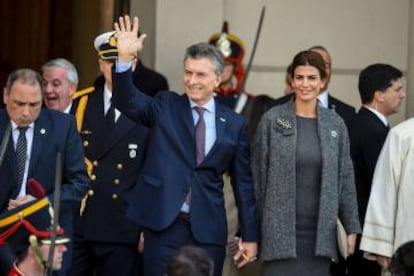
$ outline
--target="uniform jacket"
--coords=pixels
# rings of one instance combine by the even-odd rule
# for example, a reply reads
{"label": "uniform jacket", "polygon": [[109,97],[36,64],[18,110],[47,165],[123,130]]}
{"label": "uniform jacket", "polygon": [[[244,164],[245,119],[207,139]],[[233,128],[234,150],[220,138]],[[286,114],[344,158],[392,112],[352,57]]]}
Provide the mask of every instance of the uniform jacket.
{"label": "uniform jacket", "polygon": [[354,164],[355,180],[358,202],[360,220],[361,226],[363,223],[371,189],[371,184],[374,171],[377,160],[388,133],[389,129],[374,113],[365,107],[363,105],[358,113],[357,113],[349,131],[351,150],[351,156]]}
{"label": "uniform jacket", "polygon": [[414,120],[413,118],[401,123],[391,129],[386,140],[377,162],[372,184],[372,188],[367,210],[361,242],[360,249],[375,254],[390,257],[397,249],[401,245],[406,242],[414,240],[414,207],[413,203],[414,193]]}
{"label": "uniform jacket", "polygon": [[[264,261],[296,257],[295,222],[295,186],[296,146],[296,119],[293,100],[288,103],[274,107],[265,114],[259,124],[252,150],[252,169],[256,186],[256,199],[261,229],[261,237],[260,256]],[[349,145],[347,131],[343,122],[332,110],[318,107],[317,124],[322,157],[322,168],[319,216],[317,226],[316,249],[316,255],[337,259],[336,222],[338,216],[343,223],[347,233],[360,233],[352,165],[349,153]]]}
{"label": "uniform jacket", "polygon": [[136,187],[129,197],[131,204],[129,209],[131,217],[139,223],[148,228],[158,231],[165,229],[174,222],[186,197],[190,184],[192,188],[191,215],[191,229],[195,238],[200,242],[204,243],[225,244],[227,240],[226,218],[224,204],[222,174],[228,169],[231,176],[240,218],[242,238],[247,241],[257,241],[257,234],[255,212],[254,187],[249,166],[250,162],[250,157],[246,123],[243,117],[216,102],[216,127],[217,137],[213,146],[200,166],[196,167],[195,129],[189,100],[185,94],[181,96],[170,92],[159,93],[155,98],[148,97],[134,88],[132,82],[131,71],[121,73],[113,73],[114,94],[113,99],[115,106],[131,118],[141,122],[151,128],[151,134],[148,146],[148,151],[141,176]]}
{"label": "uniform jacket", "polygon": [[86,105],[79,103],[76,108],[84,112],[76,112],[76,114],[86,156],[91,167],[90,174],[91,185],[86,202],[85,210],[80,218],[80,224],[76,231],[81,233],[84,240],[92,241],[137,244],[140,230],[138,226],[126,219],[125,212],[127,206],[125,195],[135,186],[143,161],[148,134],[148,129],[132,121],[125,116],[121,114],[117,121],[113,130],[108,132],[105,124],[103,86],[99,86],[94,90],[88,89],[86,94],[77,100],[81,102],[87,99]]}

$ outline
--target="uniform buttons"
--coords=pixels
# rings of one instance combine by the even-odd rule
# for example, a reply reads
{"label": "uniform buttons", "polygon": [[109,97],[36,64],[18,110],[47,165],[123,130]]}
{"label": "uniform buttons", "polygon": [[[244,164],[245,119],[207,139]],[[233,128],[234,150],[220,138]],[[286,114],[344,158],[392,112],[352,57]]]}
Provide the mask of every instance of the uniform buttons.
{"label": "uniform buttons", "polygon": [[96,175],[94,174],[93,173],[90,177],[91,180],[94,181],[96,180]]}
{"label": "uniform buttons", "polygon": [[85,140],[84,142],[83,140],[83,145],[84,147],[88,147],[89,143],[89,141]]}
{"label": "uniform buttons", "polygon": [[122,163],[118,163],[116,166],[118,170],[122,170],[123,168],[123,164]]}
{"label": "uniform buttons", "polygon": [[120,179],[116,178],[117,179],[114,179],[113,183],[117,185],[121,184],[120,183]]}
{"label": "uniform buttons", "polygon": [[93,196],[94,194],[94,192],[91,188],[88,192],[89,197],[90,196]]}
{"label": "uniform buttons", "polygon": [[94,161],[93,162],[93,166],[96,166],[94,167],[98,166],[98,161],[96,160]]}
{"label": "uniform buttons", "polygon": [[117,199],[118,197],[118,195],[116,194],[112,194],[112,199]]}

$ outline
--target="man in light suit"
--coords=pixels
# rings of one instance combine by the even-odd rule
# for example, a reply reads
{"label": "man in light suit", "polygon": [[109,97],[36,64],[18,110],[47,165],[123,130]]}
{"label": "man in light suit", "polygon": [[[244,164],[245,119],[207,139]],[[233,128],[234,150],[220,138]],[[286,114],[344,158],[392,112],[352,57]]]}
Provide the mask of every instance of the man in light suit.
{"label": "man in light suit", "polygon": [[[29,69],[19,69],[10,74],[4,93],[4,101],[7,109],[0,111],[0,137],[9,138],[4,157],[4,161],[0,168],[0,179],[2,179],[2,191],[0,195],[0,211],[14,208],[35,199],[35,194],[26,183],[28,179],[33,178],[37,180],[43,188],[45,193],[52,202],[55,185],[55,180],[57,153],[61,153],[62,167],[61,204],[60,221],[69,236],[71,235],[73,211],[86,191],[89,185],[84,160],[84,155],[80,138],[76,130],[75,120],[72,116],[42,108],[42,81],[40,75]],[[26,138],[26,146],[23,152],[24,160],[22,169],[18,170],[18,153],[19,136]],[[63,270],[70,264],[70,255],[64,258]],[[5,136],[6,128],[11,124],[11,134]],[[20,128],[26,129],[20,133]]]}
{"label": "man in light suit", "polygon": [[242,238],[236,258],[241,266],[256,259],[258,234],[255,210],[254,187],[250,169],[250,156],[246,121],[231,110],[219,104],[213,97],[214,89],[220,82],[224,61],[222,56],[215,47],[206,43],[199,43],[187,48],[184,64],[184,78],[185,95],[180,96],[170,92],[159,93],[155,98],[151,98],[134,88],[132,80],[131,63],[142,46],[145,35],[137,37],[138,25],[137,17],[131,25],[129,17],[125,15],[115,26],[117,40],[118,56],[116,71],[113,75],[113,99],[115,106],[132,119],[139,121],[151,128],[147,154],[141,174],[137,184],[129,195],[130,203],[128,211],[129,217],[144,227],[144,275],[164,275],[165,265],[170,256],[181,246],[190,245],[201,247],[208,251],[215,263],[215,276],[221,275],[227,239],[226,219],[224,204],[222,174],[228,169],[232,178],[232,183],[239,212]]}

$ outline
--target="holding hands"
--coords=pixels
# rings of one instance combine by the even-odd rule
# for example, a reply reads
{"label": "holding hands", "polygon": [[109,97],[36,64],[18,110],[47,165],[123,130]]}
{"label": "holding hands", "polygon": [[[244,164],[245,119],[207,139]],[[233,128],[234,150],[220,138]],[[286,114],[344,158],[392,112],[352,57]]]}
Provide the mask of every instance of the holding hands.
{"label": "holding hands", "polygon": [[142,34],[142,35],[138,37],[139,21],[137,17],[134,17],[132,24],[128,15],[122,16],[124,17],[119,17],[119,21],[114,23],[114,28],[116,33],[118,54],[118,60],[121,62],[127,62],[131,61],[135,59],[138,52],[142,51],[144,41],[146,37],[146,34]]}
{"label": "holding hands", "polygon": [[240,239],[239,241],[238,250],[234,256],[233,259],[237,267],[240,268],[249,263],[250,263],[254,262],[257,258],[257,243],[255,242],[244,242]]}

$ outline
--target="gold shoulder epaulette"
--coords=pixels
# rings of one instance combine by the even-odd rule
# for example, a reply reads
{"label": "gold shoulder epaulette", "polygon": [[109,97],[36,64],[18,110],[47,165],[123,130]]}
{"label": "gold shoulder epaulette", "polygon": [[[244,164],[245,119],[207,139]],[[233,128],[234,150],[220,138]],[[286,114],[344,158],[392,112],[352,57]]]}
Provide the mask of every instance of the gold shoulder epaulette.
{"label": "gold shoulder epaulette", "polygon": [[86,88],[75,92],[73,96],[73,99],[76,99],[85,95],[92,93],[95,89],[95,87],[93,86]]}

